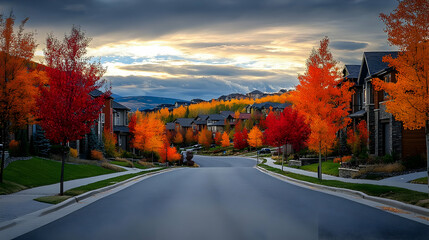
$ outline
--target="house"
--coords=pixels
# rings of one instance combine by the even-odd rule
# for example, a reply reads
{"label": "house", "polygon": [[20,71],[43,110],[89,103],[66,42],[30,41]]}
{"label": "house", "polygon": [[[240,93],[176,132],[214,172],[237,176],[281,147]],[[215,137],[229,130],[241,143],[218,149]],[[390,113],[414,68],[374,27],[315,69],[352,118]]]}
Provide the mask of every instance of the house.
{"label": "house", "polygon": [[192,123],[194,119],[195,118],[178,118],[172,122],[175,123],[175,130],[178,132],[185,133],[187,129],[192,128]]}
{"label": "house", "polygon": [[353,82],[353,87],[349,90],[353,90],[354,94],[353,95],[350,103],[350,107],[351,111],[349,116],[352,120],[353,129],[355,129],[358,123],[366,117],[366,112],[363,108],[363,89],[362,84],[359,84],[358,79],[361,65],[345,65],[343,72],[343,82]]}
{"label": "house", "polygon": [[210,115],[197,115],[199,116],[195,117],[192,123],[193,129],[199,131],[200,131],[205,127],[207,127],[207,120],[209,116]]}
{"label": "house", "polygon": [[207,120],[207,129],[213,132],[223,132],[225,127],[225,120],[232,118],[219,114],[209,114]]}
{"label": "house", "polygon": [[260,98],[264,96],[264,93],[258,90],[255,90],[251,92],[246,94],[247,97],[251,98],[256,99]]}
{"label": "house", "polygon": [[375,91],[372,85],[372,80],[376,78],[389,82],[396,82],[396,70],[388,66],[388,63],[382,61],[383,56],[390,55],[395,58],[398,52],[365,52],[363,56],[361,67],[357,81],[363,86],[363,108],[366,113],[367,126],[369,133],[368,149],[370,154],[377,156],[382,156],[387,154],[396,155],[402,158],[410,157],[419,154],[423,154],[426,152],[425,143],[425,136],[424,129],[416,130],[406,130],[403,126],[402,122],[396,121],[392,114],[386,112],[386,108],[383,103],[388,101],[388,95],[382,91]]}
{"label": "house", "polygon": [[166,130],[172,132],[173,130],[174,132],[176,128],[176,124],[173,122],[168,122],[170,123],[166,123]]}
{"label": "house", "polygon": [[185,107],[190,105],[190,102],[188,101],[176,101],[174,105],[175,108],[177,108],[181,106],[184,106]]}
{"label": "house", "polygon": [[262,103],[257,103],[250,105],[249,104],[246,108],[246,112],[249,113],[258,113],[266,115],[268,115],[270,109],[272,109],[274,111],[283,111],[284,109],[285,108],[291,106],[291,104],[289,103],[284,103],[284,104],[272,102],[266,102]]}
{"label": "house", "polygon": [[129,108],[117,102],[113,101],[112,100],[113,116],[113,131],[115,134],[117,139],[117,143],[119,147],[125,150],[129,151],[130,149],[129,142],[130,144],[130,132],[128,126],[128,113],[130,110]]}

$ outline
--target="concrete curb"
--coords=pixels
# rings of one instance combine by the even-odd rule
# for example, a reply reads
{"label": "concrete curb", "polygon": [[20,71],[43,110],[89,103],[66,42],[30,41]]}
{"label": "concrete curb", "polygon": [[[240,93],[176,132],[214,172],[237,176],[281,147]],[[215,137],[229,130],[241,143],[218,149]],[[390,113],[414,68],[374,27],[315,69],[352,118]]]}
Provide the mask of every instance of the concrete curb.
{"label": "concrete curb", "polygon": [[413,205],[408,204],[394,200],[383,198],[371,196],[359,191],[352,190],[321,185],[299,180],[289,177],[267,170],[261,167],[257,166],[256,168],[260,171],[277,178],[293,182],[322,190],[325,190],[345,194],[364,199],[376,202],[407,211],[427,217],[429,217],[429,209]]}
{"label": "concrete curb", "polygon": [[31,213],[25,215],[12,220],[0,223],[0,232],[4,230],[17,225],[21,222],[25,221],[26,216],[32,215],[36,217],[41,217],[64,208],[93,196],[97,194],[102,193],[123,185],[135,180],[153,175],[161,174],[167,172],[172,171],[178,168],[169,168],[171,169],[166,169],[158,171],[146,173],[117,183],[112,185],[107,186],[102,188],[93,190],[71,198],[53,206]]}

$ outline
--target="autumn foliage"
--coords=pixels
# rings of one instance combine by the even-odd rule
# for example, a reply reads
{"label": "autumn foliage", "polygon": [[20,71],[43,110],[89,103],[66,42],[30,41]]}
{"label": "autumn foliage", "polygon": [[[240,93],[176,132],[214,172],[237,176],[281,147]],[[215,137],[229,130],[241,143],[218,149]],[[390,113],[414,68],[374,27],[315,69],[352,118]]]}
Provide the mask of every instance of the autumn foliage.
{"label": "autumn foliage", "polygon": [[249,145],[252,147],[258,148],[258,147],[262,146],[264,141],[263,134],[256,125],[250,131],[248,135],[248,139],[247,140]]}
{"label": "autumn foliage", "polygon": [[[46,82],[46,76],[33,64],[30,61],[33,57],[36,46],[33,33],[24,33],[24,26],[28,19],[24,19],[16,32],[14,28],[15,18],[12,14],[6,19],[0,14],[0,109],[0,114],[1,142],[3,146],[7,146],[7,137],[12,128],[19,128],[24,127],[27,123],[31,123],[33,119],[33,111],[35,108],[35,98],[38,95],[37,86]],[[4,152],[5,148],[3,148],[0,172],[0,184],[3,180],[3,173],[5,157]]]}
{"label": "autumn foliage", "polygon": [[185,135],[185,141],[187,145],[188,143],[188,145],[194,142],[195,142],[194,132],[193,132],[192,128],[188,128]]}
{"label": "autumn foliage", "polygon": [[248,141],[247,143],[248,135],[247,130],[245,127],[244,129],[240,131],[237,129],[236,128],[233,140],[234,144],[234,148],[239,149],[241,149],[239,150],[246,148],[248,145]]}
{"label": "autumn foliage", "polygon": [[222,147],[226,147],[230,146],[230,142],[229,135],[228,136],[227,132],[224,132],[222,135],[221,145]]}
{"label": "autumn foliage", "polygon": [[183,137],[183,135],[179,132],[181,131],[177,132],[173,140],[174,143],[180,145],[178,144],[182,144],[184,140]]}
{"label": "autumn foliage", "polygon": [[205,127],[198,133],[198,143],[207,148],[209,148],[212,142],[212,132],[210,131]]}
{"label": "autumn foliage", "polygon": [[365,120],[361,120],[363,121],[360,121],[356,128],[356,131],[353,131],[352,127],[347,130],[347,143],[351,148],[354,153],[358,153],[362,151],[365,147],[367,143],[368,137],[368,133],[367,124]]}
{"label": "autumn foliage", "polygon": [[220,146],[222,143],[222,134],[220,132],[216,132],[215,134],[214,141],[216,145]]}

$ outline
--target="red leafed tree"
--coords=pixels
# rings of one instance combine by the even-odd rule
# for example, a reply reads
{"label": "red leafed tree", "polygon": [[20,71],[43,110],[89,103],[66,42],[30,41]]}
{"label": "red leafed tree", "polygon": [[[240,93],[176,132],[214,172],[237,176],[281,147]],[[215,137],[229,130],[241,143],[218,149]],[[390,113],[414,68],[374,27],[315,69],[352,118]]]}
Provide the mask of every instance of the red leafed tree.
{"label": "red leafed tree", "polygon": [[214,140],[216,145],[221,145],[222,138],[222,134],[220,132],[216,132],[215,135]]}
{"label": "red leafed tree", "polygon": [[[37,115],[40,120],[40,124],[45,131],[46,137],[52,141],[61,145],[65,148],[68,142],[80,139],[89,132],[100,112],[106,99],[110,94],[110,90],[96,98],[92,98],[89,93],[102,87],[105,82],[101,78],[106,70],[98,63],[92,63],[86,56],[86,49],[90,41],[79,28],[73,27],[71,31],[70,35],[66,35],[62,42],[50,35],[47,39],[47,48],[44,50],[47,67],[46,71],[49,79],[48,86],[40,86],[40,96],[37,100]],[[66,152],[64,151],[62,155],[62,161],[60,183],[60,195],[64,194],[63,193],[64,165]]]}
{"label": "red leafed tree", "polygon": [[245,129],[244,127],[242,131],[239,131],[237,129],[234,135],[233,142],[234,140],[234,148],[239,149],[241,149],[240,150],[245,148],[248,147],[248,143],[247,141],[248,135],[246,127]]}
{"label": "red leafed tree", "polygon": [[264,133],[267,141],[270,145],[278,147],[288,144],[292,145],[295,151],[299,151],[301,149],[305,146],[309,136],[310,132],[309,126],[305,121],[304,115],[300,115],[298,111],[291,108],[285,108],[281,114],[277,116],[270,112],[266,119],[267,127]]}

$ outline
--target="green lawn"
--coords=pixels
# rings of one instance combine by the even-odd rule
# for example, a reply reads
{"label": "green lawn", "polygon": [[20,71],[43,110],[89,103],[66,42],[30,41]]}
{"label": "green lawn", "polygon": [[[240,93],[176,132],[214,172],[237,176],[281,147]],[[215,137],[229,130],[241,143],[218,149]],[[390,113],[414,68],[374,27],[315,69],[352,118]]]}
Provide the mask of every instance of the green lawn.
{"label": "green lawn", "polygon": [[[60,162],[33,157],[32,159],[12,162],[4,171],[4,177],[5,183],[0,184],[0,194],[9,194],[23,189],[52,184],[59,182],[60,176],[61,163]],[[64,175],[64,181],[95,176],[110,173],[114,173],[115,171],[103,168],[95,165],[77,164],[65,164]]]}
{"label": "green lawn", "polygon": [[[331,175],[335,176],[339,176],[339,172],[338,167],[339,169],[340,165],[339,163],[333,163],[333,161],[331,160],[329,160],[325,162],[322,162],[322,173]],[[318,168],[318,163],[314,163],[316,164],[305,165],[305,166],[298,167],[296,168],[304,170],[308,171],[317,172]]]}
{"label": "green lawn", "polygon": [[129,174],[124,175],[103,180],[86,185],[71,189],[65,192],[64,191],[64,196],[59,196],[57,195],[53,196],[41,197],[33,200],[52,204],[56,204],[61,202],[73,196],[76,196],[87,192],[90,191],[101,188],[121,182],[134,177],[152,172],[160,171],[166,168],[161,168],[159,169],[154,169],[152,170]]}
{"label": "green lawn", "polygon": [[[131,166],[128,162],[118,161],[110,161],[111,164],[120,165],[118,166],[128,167],[132,168],[133,166]],[[135,162],[136,163],[133,163],[134,167],[137,168],[141,169],[145,169],[149,168],[149,167],[141,165]]]}
{"label": "green lawn", "polygon": [[420,206],[424,207],[429,208],[429,204],[426,200],[428,199],[428,194],[401,188],[395,187],[385,186],[366,184],[361,184],[349,183],[333,180],[324,180],[320,181],[319,179],[289,172],[285,172],[280,169],[274,168],[264,164],[259,164],[259,166],[270,171],[284,175],[295,179],[327,186],[350,189],[353,190],[360,191],[372,196],[387,198],[399,201],[406,203]]}
{"label": "green lawn", "polygon": [[411,183],[422,184],[428,184],[428,177],[422,177],[424,178],[419,178],[411,181]]}

